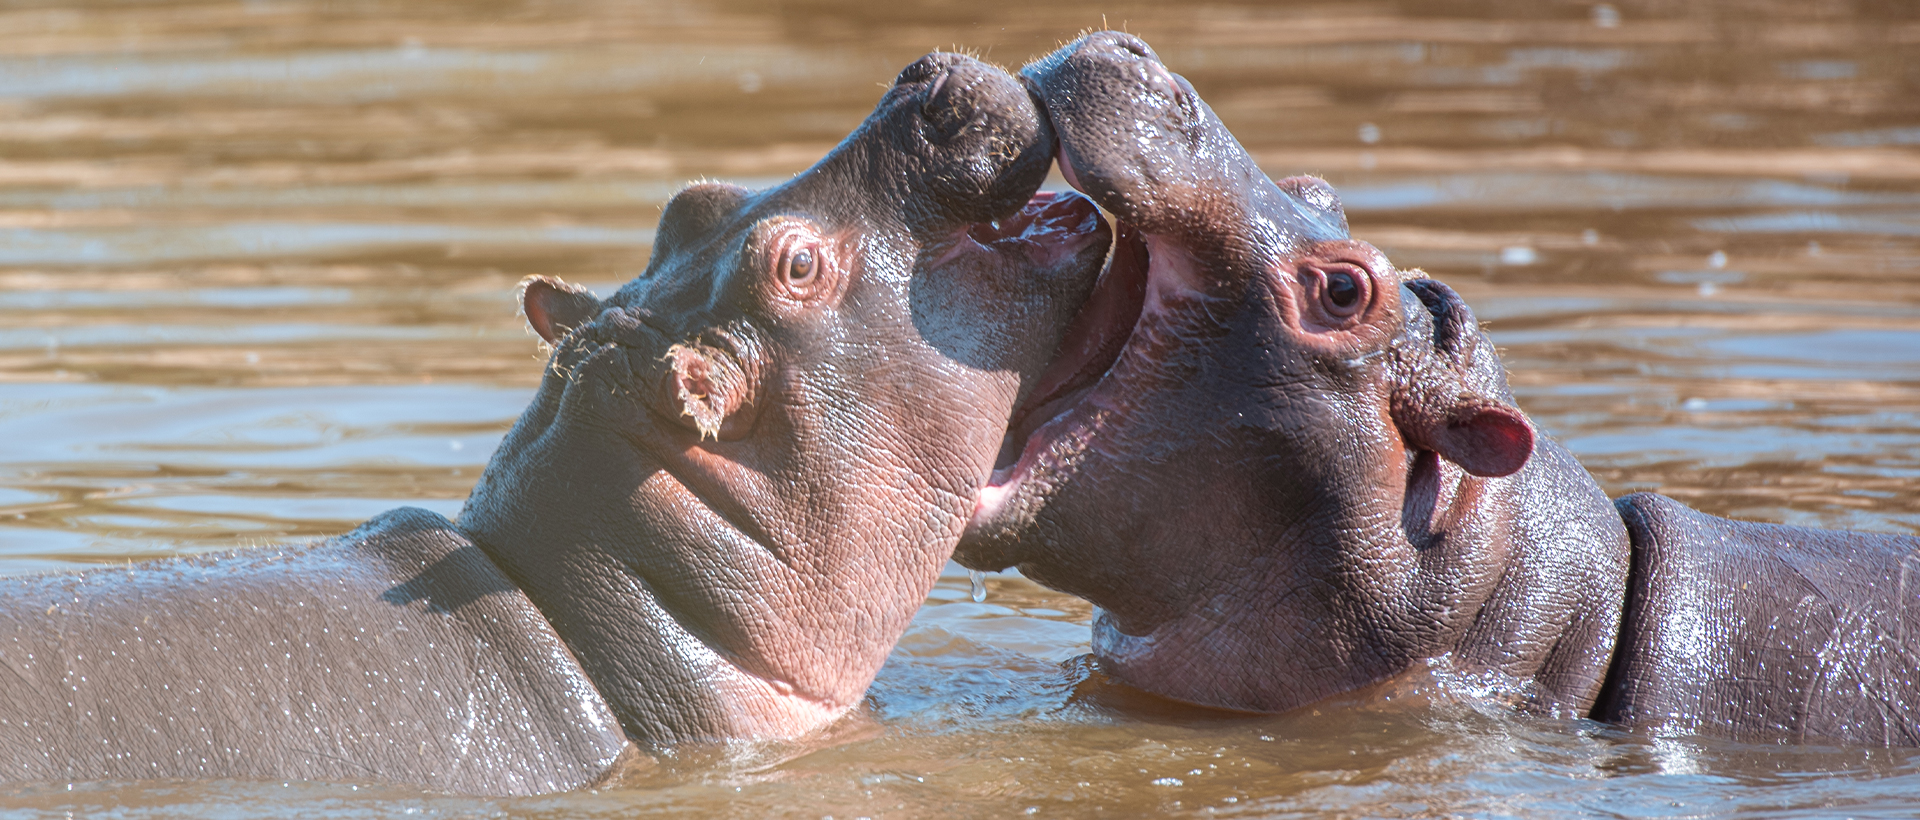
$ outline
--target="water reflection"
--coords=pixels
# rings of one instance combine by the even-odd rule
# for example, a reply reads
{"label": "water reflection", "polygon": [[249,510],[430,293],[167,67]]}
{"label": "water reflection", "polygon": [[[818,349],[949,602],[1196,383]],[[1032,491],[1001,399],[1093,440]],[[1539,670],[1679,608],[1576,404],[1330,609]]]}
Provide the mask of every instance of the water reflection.
{"label": "water reflection", "polygon": [[[326,536],[400,503],[454,511],[540,372],[538,350],[513,313],[512,284],[527,273],[558,274],[606,293],[645,264],[659,205],[686,180],[710,175],[763,187],[803,169],[863,117],[895,70],[928,49],[958,45],[1015,64],[1092,25],[1127,26],[1193,82],[1272,174],[1322,173],[1339,186],[1357,236],[1452,283],[1489,325],[1528,412],[1575,451],[1612,493],[1658,488],[1710,512],[1794,523],[1920,533],[1920,162],[1907,63],[1920,23],[1899,6],[1401,1],[1358,5],[798,2],[765,8],[702,2],[416,3],[380,10],[296,0],[0,9],[0,519],[0,572],[11,574]],[[809,743],[683,751],[619,789],[522,801],[486,801],[307,783],[78,784],[0,792],[0,805],[31,811],[194,817],[244,804],[255,814],[400,814],[926,816],[962,804],[980,814],[1203,813],[1252,816],[1908,815],[1917,771],[1907,751],[1759,748],[1631,735],[1577,721],[1525,721],[1460,705],[1246,718],[1184,712],[1114,687],[1084,662],[1089,608],[1011,575],[987,577],[984,602],[950,566],[855,720]]]}
{"label": "water reflection", "polygon": [[290,258],[348,254],[388,246],[475,244],[568,245],[574,244],[648,246],[653,241],[652,229],[581,226],[536,227],[471,225],[237,222],[210,226],[178,226],[143,228],[65,230],[61,231],[18,228],[0,230],[0,264],[18,266],[41,265],[122,265],[135,262],[158,263],[202,259]]}

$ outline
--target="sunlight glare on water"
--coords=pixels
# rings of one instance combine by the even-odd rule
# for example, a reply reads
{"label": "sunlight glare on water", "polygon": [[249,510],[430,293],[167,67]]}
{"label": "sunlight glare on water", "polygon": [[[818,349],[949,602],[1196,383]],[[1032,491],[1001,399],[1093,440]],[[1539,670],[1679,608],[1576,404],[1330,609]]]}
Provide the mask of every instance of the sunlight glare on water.
{"label": "sunlight glare on water", "polygon": [[[1713,514],[1797,524],[1920,533],[1920,102],[1911,56],[1920,44],[1920,10],[1867,0],[1561,3],[1404,0],[1356,4],[808,3],[775,7],[699,2],[405,3],[81,1],[15,3],[0,12],[0,574],[23,574],[323,538],[397,505],[453,514],[539,379],[542,353],[515,313],[514,284],[527,274],[556,274],[606,295],[645,266],[661,204],[689,179],[712,178],[763,188],[806,168],[861,120],[897,70],[928,50],[958,46],[1012,67],[1103,21],[1141,35],[1203,95],[1271,175],[1321,174],[1338,187],[1355,235],[1458,289],[1499,343],[1521,406],[1584,461],[1610,495],[1655,488]],[[1086,655],[1092,608],[1009,571],[989,579],[950,564],[856,713],[807,741],[676,749],[600,790],[513,800],[433,795],[367,783],[61,783],[0,786],[0,817],[772,816],[1697,817],[1911,817],[1920,802],[1914,751],[1761,746],[1627,732],[1586,721],[1522,718],[1447,692],[1257,717],[1185,709],[1112,683]]]}

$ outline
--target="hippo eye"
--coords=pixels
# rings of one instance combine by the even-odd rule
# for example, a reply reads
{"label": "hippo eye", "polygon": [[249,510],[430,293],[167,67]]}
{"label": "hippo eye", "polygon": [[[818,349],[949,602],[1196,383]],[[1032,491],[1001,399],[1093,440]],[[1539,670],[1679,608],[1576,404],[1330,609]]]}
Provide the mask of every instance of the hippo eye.
{"label": "hippo eye", "polygon": [[1351,309],[1358,301],[1360,294],[1360,287],[1352,274],[1345,271],[1335,271],[1328,274],[1326,282],[1326,298],[1336,309]]}
{"label": "hippo eye", "polygon": [[1360,313],[1369,302],[1370,281],[1367,272],[1350,264],[1335,264],[1322,267],[1315,265],[1304,268],[1309,277],[1301,283],[1316,291],[1321,315],[1340,324]]}
{"label": "hippo eye", "polygon": [[789,258],[786,274],[789,284],[803,287],[811,282],[817,271],[817,261],[811,248],[801,248],[793,253]]}
{"label": "hippo eye", "polygon": [[769,296],[809,303],[832,293],[837,286],[840,269],[835,266],[835,250],[817,227],[806,219],[776,214],[753,227],[753,235],[743,246],[758,269],[752,276]]}

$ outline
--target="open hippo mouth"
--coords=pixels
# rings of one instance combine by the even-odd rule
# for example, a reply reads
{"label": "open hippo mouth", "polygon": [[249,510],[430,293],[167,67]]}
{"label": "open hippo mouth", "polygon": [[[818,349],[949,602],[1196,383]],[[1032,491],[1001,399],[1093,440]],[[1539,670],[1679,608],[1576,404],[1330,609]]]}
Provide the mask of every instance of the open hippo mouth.
{"label": "open hippo mouth", "polygon": [[1023,243],[1026,247],[1026,258],[1035,269],[1053,269],[1079,251],[1099,233],[1103,220],[1096,205],[1084,195],[1070,192],[1063,194],[1045,190],[1036,192],[1015,214],[995,221],[973,223],[963,228],[961,233],[974,244],[959,242],[936,262],[936,266],[967,250],[983,246],[1002,246],[1006,243]]}
{"label": "open hippo mouth", "polygon": [[[1085,445],[1084,434],[1100,425],[1074,425],[1074,418],[1095,413],[1102,404],[1094,395],[1132,342],[1148,300],[1150,282],[1168,278],[1155,262],[1143,233],[1125,221],[1115,218],[1111,251],[1091,293],[1067,331],[1054,361],[1044,370],[1027,399],[1015,409],[989,482],[981,489],[975,524],[994,519],[1020,482],[1028,476],[1035,464],[1055,453],[1055,443],[1078,432],[1075,450]],[[1064,151],[1057,158],[1065,178],[1077,189],[1081,187]]]}

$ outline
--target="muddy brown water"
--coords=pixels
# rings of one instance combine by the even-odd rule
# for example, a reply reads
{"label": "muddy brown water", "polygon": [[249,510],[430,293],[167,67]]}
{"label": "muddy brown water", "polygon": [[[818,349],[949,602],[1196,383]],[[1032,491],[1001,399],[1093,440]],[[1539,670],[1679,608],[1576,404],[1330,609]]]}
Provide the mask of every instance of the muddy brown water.
{"label": "muddy brown water", "polygon": [[[801,170],[863,117],[894,72],[925,50],[958,46],[1011,66],[1103,23],[1142,34],[1199,89],[1272,174],[1321,173],[1341,188],[1356,235],[1456,286],[1492,328],[1526,410],[1582,459],[1611,494],[1655,488],[1719,515],[1912,534],[1920,519],[1920,13],[1901,2],[1417,2],[1263,5],[982,2],[606,3],[40,2],[0,5],[0,575],[41,572],[325,537],[398,504],[452,513],[535,383],[542,364],[510,301],[520,276],[548,272],[607,291],[644,266],[659,205],[684,181],[703,176],[763,185]],[[857,714],[808,742],[683,749],[610,789],[510,801],[431,795],[374,785],[230,782],[64,783],[0,787],[0,816],[1129,816],[1149,814],[1267,817],[1909,817],[1920,812],[1920,752],[1759,746],[1637,734],[1582,721],[1517,719],[1459,697],[1255,718],[1182,711],[1110,686],[1086,663],[1088,606],[1013,576],[990,577],[982,604],[951,566]]]}

